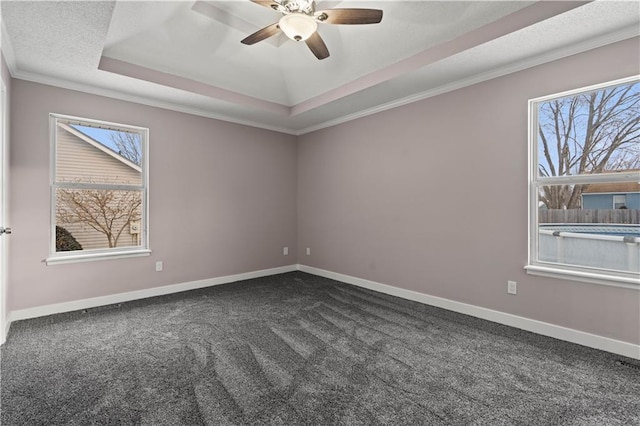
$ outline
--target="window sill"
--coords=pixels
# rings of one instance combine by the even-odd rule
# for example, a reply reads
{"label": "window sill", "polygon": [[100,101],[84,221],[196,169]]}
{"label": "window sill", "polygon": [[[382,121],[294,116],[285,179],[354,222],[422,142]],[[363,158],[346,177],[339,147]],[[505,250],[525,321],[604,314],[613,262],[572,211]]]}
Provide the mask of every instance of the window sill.
{"label": "window sill", "polygon": [[48,265],[52,265],[68,263],[88,262],[89,261],[107,260],[125,258],[134,257],[149,256],[153,252],[149,249],[135,249],[137,250],[116,251],[105,253],[106,252],[77,254],[69,255],[62,255],[52,256],[45,259],[45,263]]}
{"label": "window sill", "polygon": [[596,284],[640,290],[640,279],[636,278],[583,271],[570,270],[556,267],[537,265],[527,265],[525,268],[527,274],[534,275],[585,282]]}

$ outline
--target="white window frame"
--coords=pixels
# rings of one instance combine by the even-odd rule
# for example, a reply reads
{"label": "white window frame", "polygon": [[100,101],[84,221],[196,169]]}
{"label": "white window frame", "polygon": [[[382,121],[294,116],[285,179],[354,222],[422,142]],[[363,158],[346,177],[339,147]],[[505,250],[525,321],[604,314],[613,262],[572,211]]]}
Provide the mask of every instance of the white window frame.
{"label": "white window frame", "polygon": [[618,208],[615,206],[620,202],[615,200],[618,199],[622,198],[623,200],[622,205],[626,206],[627,204],[627,198],[626,194],[613,194],[612,197],[612,208],[614,209]]}
{"label": "white window frame", "polygon": [[[149,129],[147,128],[104,121],[51,113],[49,117],[50,131],[50,200],[51,198],[49,255],[45,260],[47,265],[133,257],[148,256],[152,253],[149,246],[149,194],[148,151]],[[60,252],[56,252],[56,188],[63,188],[94,189],[137,190],[142,191],[142,206],[141,245],[134,247],[123,247]],[[71,183],[63,184],[56,182],[56,143],[58,122],[70,124],[87,125],[91,126],[139,133],[142,137],[142,185],[119,184],[115,185],[92,183]]]}
{"label": "white window frame", "polygon": [[528,274],[600,284],[611,286],[630,288],[640,290],[640,274],[636,273],[573,265],[555,263],[538,260],[538,222],[539,200],[538,188],[543,185],[562,184],[588,184],[618,182],[640,181],[640,174],[632,172],[626,173],[542,177],[538,176],[538,105],[553,99],[565,97],[618,85],[640,81],[640,75],[626,78],[528,100],[528,172],[529,176],[528,195],[528,263],[524,268]]}

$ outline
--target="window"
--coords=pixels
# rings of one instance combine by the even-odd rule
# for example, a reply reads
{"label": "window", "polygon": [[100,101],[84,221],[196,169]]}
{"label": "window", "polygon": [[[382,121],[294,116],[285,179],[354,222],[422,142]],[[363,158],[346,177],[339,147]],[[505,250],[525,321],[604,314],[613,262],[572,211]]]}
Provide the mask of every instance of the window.
{"label": "window", "polygon": [[626,200],[626,196],[627,195],[624,194],[620,195],[613,195],[613,208],[616,209],[622,209],[626,208],[626,204],[627,204]]}
{"label": "window", "polygon": [[529,235],[529,262],[526,268],[529,273],[640,289],[640,82],[638,76],[613,82],[529,101],[530,124]]}
{"label": "window", "polygon": [[148,129],[73,117],[50,114],[51,145],[51,229],[50,252],[47,264],[130,256],[148,255],[147,206],[148,181],[147,164]]}

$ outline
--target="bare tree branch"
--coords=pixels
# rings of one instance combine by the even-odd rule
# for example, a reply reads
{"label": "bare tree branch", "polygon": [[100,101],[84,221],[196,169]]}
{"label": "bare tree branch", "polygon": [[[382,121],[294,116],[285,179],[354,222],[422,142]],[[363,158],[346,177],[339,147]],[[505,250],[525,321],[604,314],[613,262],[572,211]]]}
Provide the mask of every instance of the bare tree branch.
{"label": "bare tree branch", "polygon": [[79,223],[87,226],[105,235],[109,249],[117,246],[118,240],[125,229],[133,222],[140,220],[140,207],[143,202],[139,191],[84,189],[58,189],[56,195],[57,204],[56,219],[58,223]]}
{"label": "bare tree branch", "polygon": [[[640,83],[632,83],[611,88],[599,90],[566,98],[553,100],[540,105],[538,117],[538,141],[542,154],[539,159],[538,169],[541,176],[556,176],[597,173],[638,168],[640,164]],[[580,207],[582,191],[587,187],[585,185],[563,186],[543,186],[540,199],[549,209],[571,209]]]}
{"label": "bare tree branch", "polygon": [[140,135],[136,133],[124,132],[112,132],[109,136],[111,140],[116,147],[116,149],[120,155],[128,159],[137,165],[141,165],[142,157],[142,145]]}

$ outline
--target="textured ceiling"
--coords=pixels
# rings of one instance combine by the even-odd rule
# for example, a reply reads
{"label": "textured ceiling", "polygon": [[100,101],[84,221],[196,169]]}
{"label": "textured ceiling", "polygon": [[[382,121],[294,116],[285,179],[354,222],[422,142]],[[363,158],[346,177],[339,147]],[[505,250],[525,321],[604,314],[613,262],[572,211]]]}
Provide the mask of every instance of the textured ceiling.
{"label": "textured ceiling", "polygon": [[2,48],[13,76],[266,128],[299,134],[346,120],[598,46],[638,35],[640,26],[640,3],[635,1],[618,2],[432,1],[318,1],[316,9],[354,7],[383,9],[383,22],[373,25],[320,25],[318,30],[332,55],[319,62],[304,43],[288,40],[283,34],[248,47],[239,42],[247,35],[278,20],[281,14],[245,0],[227,1],[201,1],[34,2],[2,0]]}
{"label": "textured ceiling", "polygon": [[[453,38],[497,19],[504,15],[526,6],[525,2],[503,2],[483,3],[453,2],[446,4],[439,2],[351,2],[358,7],[383,9],[385,14],[381,24],[356,26],[320,24],[319,31],[333,55],[320,63],[303,43],[298,43],[281,36],[284,42],[278,46],[268,43],[246,46],[239,43],[246,35],[277,21],[282,14],[246,1],[207,3],[210,16],[234,16],[248,23],[245,32],[203,14],[194,12],[187,2],[176,8],[171,3],[162,5],[173,13],[159,25],[155,19],[152,25],[144,25],[137,30],[112,36],[110,30],[107,44],[103,54],[108,57],[181,76],[285,105],[294,105],[408,57],[439,43]],[[130,16],[144,16],[154,4],[133,2],[125,2],[116,4],[113,23]],[[246,70],[247,75],[238,75],[240,70]],[[374,55],[371,49],[372,45],[376,47]],[[321,1],[317,8],[323,9]]]}

